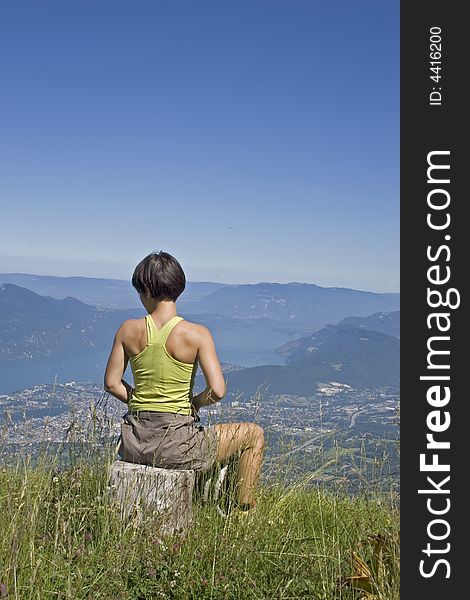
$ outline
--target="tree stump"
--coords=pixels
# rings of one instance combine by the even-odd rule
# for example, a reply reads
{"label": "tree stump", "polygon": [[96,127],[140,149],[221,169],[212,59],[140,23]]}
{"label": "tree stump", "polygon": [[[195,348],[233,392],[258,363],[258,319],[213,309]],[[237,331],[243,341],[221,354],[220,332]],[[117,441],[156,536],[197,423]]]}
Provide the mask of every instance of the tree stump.
{"label": "tree stump", "polygon": [[111,501],[119,506],[121,518],[126,519],[135,514],[137,524],[142,524],[144,514],[158,517],[159,532],[164,535],[181,534],[186,533],[192,523],[192,498],[195,479],[195,470],[173,470],[126,462],[117,460],[110,465],[109,474],[108,495]]}

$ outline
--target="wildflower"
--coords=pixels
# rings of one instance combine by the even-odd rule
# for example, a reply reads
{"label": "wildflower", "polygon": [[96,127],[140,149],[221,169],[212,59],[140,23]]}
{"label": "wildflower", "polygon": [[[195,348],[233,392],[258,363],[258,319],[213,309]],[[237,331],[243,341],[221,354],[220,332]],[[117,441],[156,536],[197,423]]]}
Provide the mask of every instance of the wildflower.
{"label": "wildflower", "polygon": [[84,536],[87,541],[88,541],[92,540],[92,536],[93,537],[91,533],[90,532],[86,532]]}
{"label": "wildflower", "polygon": [[149,570],[148,568],[147,575],[150,577],[155,577],[156,575],[156,570],[152,568],[150,568]]}
{"label": "wildflower", "polygon": [[5,584],[1,582],[0,583],[0,597],[4,598],[5,597],[7,596],[7,589]]}
{"label": "wildflower", "polygon": [[52,479],[53,484],[54,483],[58,483],[59,482],[59,478],[56,476],[55,475]]}
{"label": "wildflower", "polygon": [[170,586],[171,588],[175,587],[177,582],[175,581],[177,580],[174,580],[170,581]]}
{"label": "wildflower", "polygon": [[203,587],[206,587],[208,585],[208,581],[205,577],[201,579],[201,583]]}
{"label": "wildflower", "polygon": [[177,569],[174,573],[175,578],[176,577],[179,577],[180,573]]}

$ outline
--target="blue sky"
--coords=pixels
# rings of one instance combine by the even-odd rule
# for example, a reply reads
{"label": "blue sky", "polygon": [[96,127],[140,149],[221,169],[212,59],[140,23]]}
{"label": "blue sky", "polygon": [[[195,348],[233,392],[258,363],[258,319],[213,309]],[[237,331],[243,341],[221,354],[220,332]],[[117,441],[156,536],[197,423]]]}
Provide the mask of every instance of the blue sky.
{"label": "blue sky", "polygon": [[321,285],[385,291],[399,290],[399,1],[203,0],[141,0],[137,2],[115,0],[15,1],[0,6],[0,50],[2,54],[0,108],[0,186],[1,208],[0,271],[129,279],[136,264],[150,251],[164,249],[179,259],[189,280],[237,283],[304,281]]}

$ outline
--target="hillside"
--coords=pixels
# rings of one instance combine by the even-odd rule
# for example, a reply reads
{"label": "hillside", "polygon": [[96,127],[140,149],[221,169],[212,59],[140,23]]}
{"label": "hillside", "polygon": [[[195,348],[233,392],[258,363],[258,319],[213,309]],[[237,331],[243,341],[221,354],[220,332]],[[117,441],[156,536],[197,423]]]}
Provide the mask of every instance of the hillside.
{"label": "hillside", "polygon": [[67,298],[60,300],[39,295],[25,288],[5,283],[0,286],[0,360],[11,360],[40,358],[71,354],[112,342],[115,329],[123,315],[117,316],[113,311],[101,310],[85,304],[74,298]]}
{"label": "hillside", "polygon": [[249,284],[225,287],[216,290],[202,300],[186,306],[194,313],[211,312],[242,319],[248,324],[253,320],[260,319],[287,330],[303,333],[320,329],[329,323],[335,323],[350,315],[367,316],[380,311],[396,311],[399,307],[399,294],[381,294],[342,288],[323,288],[314,284],[298,283],[279,284],[263,282],[258,284]]}
{"label": "hillside", "polygon": [[380,386],[397,386],[399,382],[399,367],[400,345],[399,340],[395,337],[357,327],[347,326],[341,325],[329,325],[312,335],[298,339],[281,346],[277,351],[286,358],[286,366],[265,366],[255,367],[231,373],[228,378],[228,392],[233,395],[237,390],[248,395],[254,394],[258,387],[270,394],[283,394],[312,395],[318,384],[333,381],[346,384],[359,389]]}
{"label": "hillside", "polygon": [[0,530],[0,597],[51,599],[154,600],[162,597],[171,600],[264,600],[270,598],[353,600],[359,598],[346,579],[357,574],[357,568],[351,557],[353,550],[366,565],[372,565],[376,554],[369,535],[384,540],[386,550],[380,576],[371,578],[371,591],[382,600],[399,600],[399,514],[395,497],[381,494],[378,487],[367,487],[353,498],[340,491],[328,491],[314,480],[324,472],[322,466],[303,480],[290,484],[283,479],[290,465],[278,470],[276,481],[269,485],[261,483],[256,492],[258,504],[255,513],[240,518],[230,513],[226,520],[217,513],[214,505],[203,503],[200,493],[194,494],[192,527],[185,538],[162,536],[158,529],[158,518],[149,516],[146,526],[139,527],[134,516],[126,520],[106,501],[106,459],[89,463],[77,454],[76,462],[65,469],[58,470],[55,456],[43,457],[36,465],[26,458],[15,467],[0,468],[0,511],[7,516]]}
{"label": "hillside", "polygon": [[375,331],[400,338],[400,311],[394,311],[392,312],[381,312],[365,317],[359,317],[355,316],[347,317],[341,321],[340,325],[359,327],[368,330]]}

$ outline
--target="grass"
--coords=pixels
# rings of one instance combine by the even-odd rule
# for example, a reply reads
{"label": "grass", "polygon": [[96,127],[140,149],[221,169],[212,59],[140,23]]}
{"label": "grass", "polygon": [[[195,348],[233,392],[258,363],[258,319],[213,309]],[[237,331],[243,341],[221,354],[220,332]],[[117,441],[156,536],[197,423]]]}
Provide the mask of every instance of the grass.
{"label": "grass", "polygon": [[[27,600],[72,599],[76,600],[225,599],[235,600],[312,598],[325,600],[370,598],[393,600],[399,599],[399,570],[398,563],[399,518],[396,498],[371,489],[353,496],[324,486],[318,479],[320,467],[293,481],[289,477],[289,460],[279,462],[275,473],[258,487],[256,512],[246,517],[220,517],[213,505],[205,504],[195,496],[193,526],[185,536],[161,536],[151,517],[141,526],[132,517],[123,522],[118,513],[106,500],[108,464],[113,460],[112,447],[104,446],[90,453],[77,442],[68,465],[59,467],[59,451],[34,457],[18,455],[16,463],[0,466],[0,598]],[[370,593],[354,591],[344,578],[357,575],[360,562],[370,567],[371,576]],[[387,543],[380,569],[374,568],[374,551],[370,536],[383,536]],[[335,456],[329,453],[326,461],[330,469]]]}

